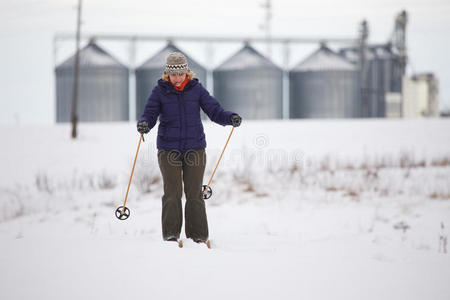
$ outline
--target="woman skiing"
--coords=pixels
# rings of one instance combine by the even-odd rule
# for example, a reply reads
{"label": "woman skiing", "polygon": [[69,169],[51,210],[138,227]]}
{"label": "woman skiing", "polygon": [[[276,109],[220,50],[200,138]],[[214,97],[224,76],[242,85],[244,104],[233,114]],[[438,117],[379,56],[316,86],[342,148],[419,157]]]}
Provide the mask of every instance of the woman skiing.
{"label": "woman skiing", "polygon": [[144,113],[136,125],[139,133],[146,134],[154,127],[159,116],[159,125],[157,139],[158,161],[163,180],[164,195],[162,197],[162,229],[163,239],[167,241],[179,241],[183,218],[181,201],[183,185],[186,199],[185,210],[185,230],[186,238],[190,238],[199,243],[208,241],[208,224],[202,190],[202,185],[206,159],[205,149],[206,143],[203,127],[200,116],[200,108],[204,111],[211,120],[221,125],[240,126],[241,118],[238,114],[224,110],[219,103],[199,82],[197,78],[193,78],[194,74],[189,68],[186,57],[181,53],[175,52],[168,55],[163,75],[153,89],[145,107]]}

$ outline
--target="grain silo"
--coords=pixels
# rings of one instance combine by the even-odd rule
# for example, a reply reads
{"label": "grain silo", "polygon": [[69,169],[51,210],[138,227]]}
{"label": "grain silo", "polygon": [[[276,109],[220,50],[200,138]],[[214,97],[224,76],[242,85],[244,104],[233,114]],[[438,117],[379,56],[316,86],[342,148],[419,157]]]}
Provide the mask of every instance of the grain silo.
{"label": "grain silo", "polygon": [[376,106],[373,110],[375,117],[386,117],[386,93],[392,90],[391,85],[393,81],[393,55],[385,45],[370,48],[373,54],[373,59],[371,63],[376,70],[375,74],[376,78],[372,78],[375,90],[376,100]]}
{"label": "grain silo", "polygon": [[266,58],[249,45],[245,45],[243,48],[222,64],[213,71],[214,85],[214,95],[221,103],[225,109],[239,113],[244,119],[278,119],[282,117],[282,70],[272,62]]}
{"label": "grain silo", "polygon": [[165,68],[166,59],[169,54],[175,52],[181,52],[187,57],[189,67],[195,74],[194,78],[198,78],[201,84],[206,88],[206,81],[207,73],[206,69],[171,43],[169,42],[167,46],[166,46],[156,54],[147,60],[140,66],[136,70],[136,118],[139,119],[143,113],[146,104],[151,92],[161,77]]}
{"label": "grain silo", "polygon": [[361,111],[359,88],[358,70],[356,66],[328,48],[324,44],[321,47],[291,70],[289,73],[290,91],[290,118],[351,118],[360,117]]}
{"label": "grain silo", "polygon": [[[78,120],[82,122],[125,121],[129,120],[129,71],[127,67],[122,64],[94,42],[92,39],[79,53],[79,78],[77,110],[78,114]],[[72,105],[74,74],[74,66],[75,56],[72,56],[56,67],[56,122],[70,122]]]}
{"label": "grain silo", "polygon": [[[362,117],[386,117],[386,94],[390,92],[401,93],[401,80],[402,76],[399,61],[399,57],[392,52],[390,44],[382,44],[380,45],[369,45],[365,54],[365,58],[367,61],[366,85],[367,103],[363,103],[362,113],[363,113]],[[359,48],[344,48],[340,50],[341,55],[353,62],[358,63],[359,59]]]}

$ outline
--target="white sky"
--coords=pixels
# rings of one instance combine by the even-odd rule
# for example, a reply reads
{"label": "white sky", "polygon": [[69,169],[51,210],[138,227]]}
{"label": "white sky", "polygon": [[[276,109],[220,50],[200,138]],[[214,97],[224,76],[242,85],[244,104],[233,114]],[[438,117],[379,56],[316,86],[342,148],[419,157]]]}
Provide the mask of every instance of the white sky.
{"label": "white sky", "polygon": [[[439,77],[441,109],[450,109],[450,38],[450,1],[446,0],[370,0],[366,1],[348,0],[335,1],[331,0],[299,1],[273,0],[272,35],[280,36],[357,37],[358,23],[364,18],[368,19],[370,31],[370,42],[385,42],[392,33],[395,15],[403,9],[407,10],[410,18],[407,31],[410,62],[408,72],[433,72]],[[75,30],[77,0],[0,0],[0,123],[53,123],[55,119],[53,35],[57,32]],[[251,36],[264,34],[259,27],[265,17],[261,6],[262,0],[229,0],[225,1],[189,0],[154,1],[124,0],[83,0],[83,33],[121,33],[234,36]],[[201,63],[217,65],[242,46],[237,44],[224,45],[214,44],[214,57],[208,59],[204,45],[185,43],[179,45]],[[126,44],[114,43],[103,43],[104,47],[126,64],[128,60]],[[297,63],[314,49],[316,45],[297,46],[291,49],[291,65]],[[141,45],[138,49],[137,64],[153,54],[163,43]],[[73,53],[73,44],[68,43],[58,46],[58,62]],[[282,63],[281,50],[274,46],[272,59],[278,64]],[[256,45],[264,53],[265,45]]]}

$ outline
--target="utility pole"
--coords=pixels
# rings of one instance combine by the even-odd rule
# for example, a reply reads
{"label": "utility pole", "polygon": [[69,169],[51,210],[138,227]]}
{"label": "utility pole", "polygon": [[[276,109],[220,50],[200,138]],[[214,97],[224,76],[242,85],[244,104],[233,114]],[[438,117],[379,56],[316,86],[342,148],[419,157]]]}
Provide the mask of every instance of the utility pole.
{"label": "utility pole", "polygon": [[267,44],[267,55],[270,59],[271,57],[271,29],[272,9],[272,5],[271,0],[266,0],[266,2],[261,4],[261,7],[265,9],[266,11],[265,20],[264,24],[260,26],[265,32]]}
{"label": "utility pole", "polygon": [[77,136],[77,129],[78,117],[77,108],[78,96],[79,74],[79,61],[80,39],[81,15],[82,0],[78,0],[77,28],[76,37],[76,48],[74,66],[74,78],[73,87],[72,110],[71,114],[72,130],[72,137],[74,140]]}
{"label": "utility pole", "polygon": [[369,32],[367,20],[363,20],[360,26],[359,39],[359,46],[358,50],[359,54],[359,62],[358,62],[360,73],[361,96],[362,112],[362,118],[371,117],[371,109],[369,109],[369,105],[370,105],[369,101],[370,99],[368,91],[368,82],[367,78],[368,72],[368,64],[366,55],[368,50],[368,40]]}

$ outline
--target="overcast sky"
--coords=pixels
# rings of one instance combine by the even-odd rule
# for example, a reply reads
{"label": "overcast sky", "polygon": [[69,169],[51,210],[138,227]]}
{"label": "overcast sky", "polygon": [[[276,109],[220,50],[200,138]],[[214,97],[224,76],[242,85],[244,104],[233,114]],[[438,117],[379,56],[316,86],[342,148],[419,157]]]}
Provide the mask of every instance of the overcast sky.
{"label": "overcast sky", "polygon": [[[367,1],[349,0],[334,1],[330,0],[301,1],[273,0],[272,36],[357,37],[358,23],[365,18],[369,21],[370,35],[369,41],[374,43],[387,41],[393,29],[395,15],[405,8],[410,15],[407,31],[409,58],[408,72],[433,72],[439,77],[441,108],[450,109],[450,0],[371,0]],[[58,32],[74,32],[76,21],[76,0],[0,0],[0,84],[1,96],[0,123],[53,123],[55,119],[55,100],[53,36]],[[264,35],[260,27],[264,19],[263,0],[229,0],[225,1],[203,0],[140,1],[136,0],[83,0],[83,21],[82,32],[87,33],[119,33],[236,36],[247,36]],[[214,66],[220,63],[241,46],[237,44],[223,45],[213,45],[214,57],[207,57],[205,45],[185,43],[179,45],[201,63]],[[128,45],[117,43],[103,43],[104,47],[123,62],[128,63]],[[290,65],[295,64],[314,49],[315,44],[292,47]],[[143,44],[138,47],[137,63],[152,55],[164,43]],[[55,56],[58,63],[73,52],[73,43],[61,43]],[[278,64],[282,64],[281,50],[274,46],[272,59]],[[266,49],[264,45],[256,45],[263,53]]]}

